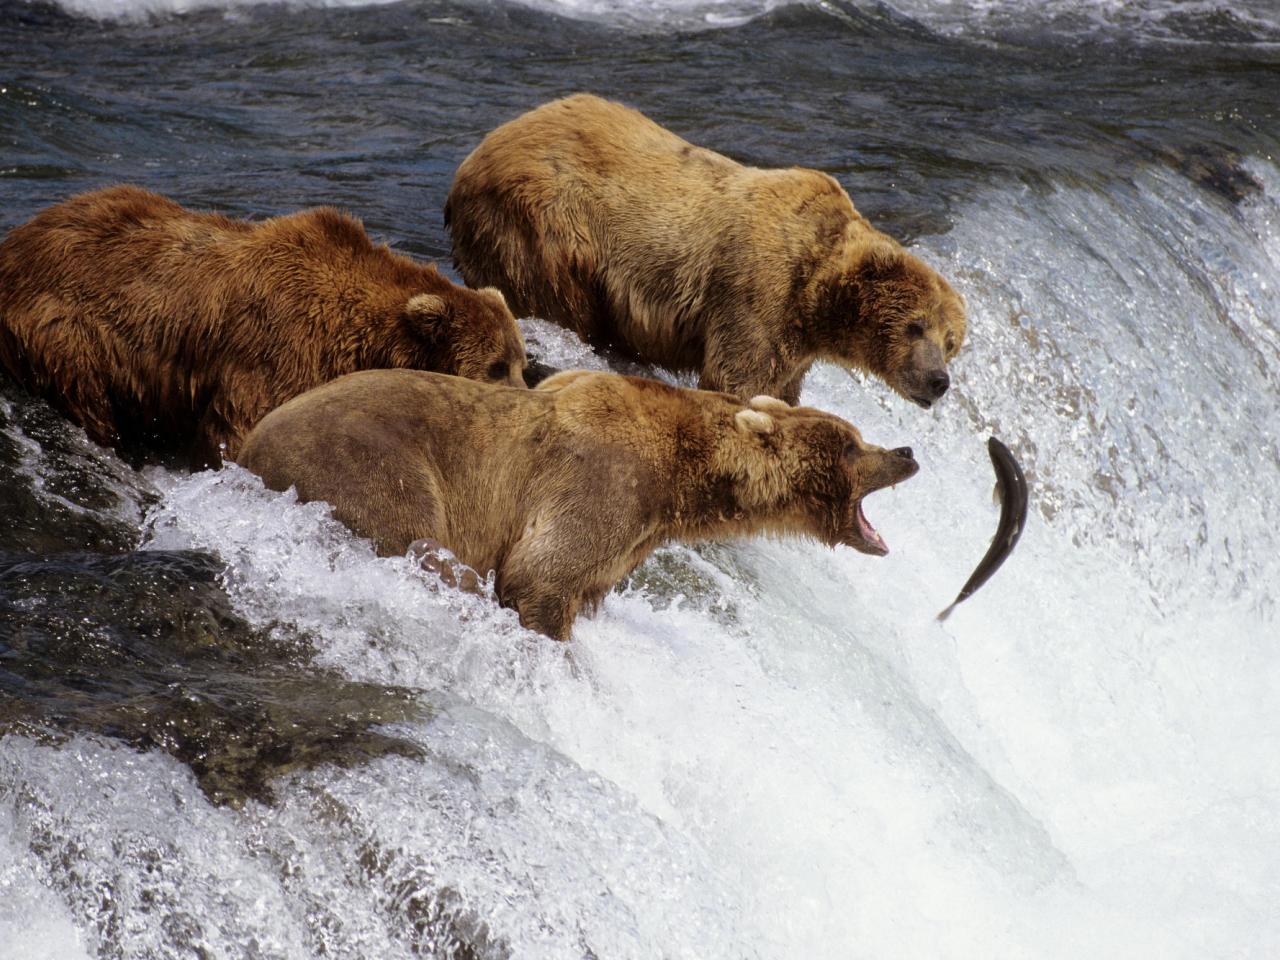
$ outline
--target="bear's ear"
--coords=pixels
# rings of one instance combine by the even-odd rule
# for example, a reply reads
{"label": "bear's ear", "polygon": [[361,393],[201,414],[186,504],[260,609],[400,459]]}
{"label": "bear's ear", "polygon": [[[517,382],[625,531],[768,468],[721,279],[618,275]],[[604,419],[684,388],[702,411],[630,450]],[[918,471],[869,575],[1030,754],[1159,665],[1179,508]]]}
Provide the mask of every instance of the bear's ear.
{"label": "bear's ear", "polygon": [[405,321],[416,332],[429,338],[434,337],[451,317],[451,311],[448,303],[441,295],[424,293],[415,295],[408,300],[405,307]]}
{"label": "bear's ear", "polygon": [[437,293],[417,293],[404,304],[404,325],[427,343],[438,343],[443,339],[449,339],[449,323],[453,318],[453,309],[445,299]]}
{"label": "bear's ear", "polygon": [[903,252],[889,243],[876,243],[864,253],[858,265],[857,272],[860,277],[866,280],[879,280],[886,279],[901,273],[904,268]]}
{"label": "bear's ear", "polygon": [[774,432],[775,424],[774,419],[767,414],[756,410],[745,409],[739,411],[735,416],[735,422],[739,431],[746,432],[768,434]]}
{"label": "bear's ear", "polygon": [[781,412],[788,411],[792,408],[787,402],[773,396],[761,394],[753,397],[749,400],[749,405],[751,409],[759,411],[766,411]]}
{"label": "bear's ear", "polygon": [[485,287],[477,289],[476,293],[487,295],[491,298],[496,299],[503,309],[509,309],[506,299],[502,292],[497,287]]}

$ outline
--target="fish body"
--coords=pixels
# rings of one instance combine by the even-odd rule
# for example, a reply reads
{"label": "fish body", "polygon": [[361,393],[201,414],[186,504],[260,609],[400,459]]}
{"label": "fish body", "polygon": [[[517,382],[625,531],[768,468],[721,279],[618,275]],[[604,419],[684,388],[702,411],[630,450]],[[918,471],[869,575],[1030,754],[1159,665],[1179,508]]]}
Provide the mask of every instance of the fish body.
{"label": "fish body", "polygon": [[945,620],[956,606],[974,593],[997,571],[1013,550],[1020,537],[1025,524],[1028,508],[1028,491],[1024,473],[1011,451],[993,435],[988,442],[988,449],[996,476],[996,493],[1001,505],[1001,514],[996,534],[984,556],[951,604],[938,615],[938,620]]}

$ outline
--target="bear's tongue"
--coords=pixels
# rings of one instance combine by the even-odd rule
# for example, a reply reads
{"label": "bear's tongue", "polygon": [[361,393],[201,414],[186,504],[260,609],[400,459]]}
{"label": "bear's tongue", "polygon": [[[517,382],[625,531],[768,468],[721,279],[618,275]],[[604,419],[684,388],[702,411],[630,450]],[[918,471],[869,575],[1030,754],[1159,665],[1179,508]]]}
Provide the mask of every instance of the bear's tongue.
{"label": "bear's tongue", "polygon": [[863,510],[861,499],[856,504],[856,518],[859,534],[869,543],[886,553],[888,552],[887,544],[867,519]]}

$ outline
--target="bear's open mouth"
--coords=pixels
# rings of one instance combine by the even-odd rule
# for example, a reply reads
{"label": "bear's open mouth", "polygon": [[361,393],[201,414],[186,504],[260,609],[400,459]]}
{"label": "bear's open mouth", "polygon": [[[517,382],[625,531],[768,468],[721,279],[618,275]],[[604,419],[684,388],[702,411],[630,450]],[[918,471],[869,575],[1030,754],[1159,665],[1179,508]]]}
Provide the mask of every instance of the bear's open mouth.
{"label": "bear's open mouth", "polygon": [[884,557],[889,551],[888,545],[868,519],[862,505],[865,497],[876,491],[893,486],[912,477],[920,469],[909,448],[903,447],[895,450],[881,452],[883,459],[876,469],[871,482],[860,488],[861,495],[855,499],[847,514],[846,533],[843,542],[863,553]]}
{"label": "bear's open mouth", "polygon": [[861,541],[850,544],[862,552],[882,556],[886,555],[889,551],[887,544],[865,516],[862,504],[862,497],[856,501],[854,508],[854,516],[857,535]]}
{"label": "bear's open mouth", "polygon": [[909,398],[924,409],[930,409],[933,404],[933,400],[922,396],[913,395]]}

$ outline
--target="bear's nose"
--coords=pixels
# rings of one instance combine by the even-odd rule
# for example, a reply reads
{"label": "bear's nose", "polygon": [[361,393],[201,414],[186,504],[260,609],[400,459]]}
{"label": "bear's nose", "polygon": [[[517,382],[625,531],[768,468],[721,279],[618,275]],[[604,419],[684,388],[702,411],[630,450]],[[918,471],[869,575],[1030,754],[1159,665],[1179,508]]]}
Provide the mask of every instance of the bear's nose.
{"label": "bear's nose", "polygon": [[946,392],[949,387],[949,375],[944,371],[937,371],[929,376],[927,383],[928,390],[934,399],[940,398]]}
{"label": "bear's nose", "polygon": [[901,447],[890,451],[897,456],[909,460],[914,459],[912,448],[908,447]]}

